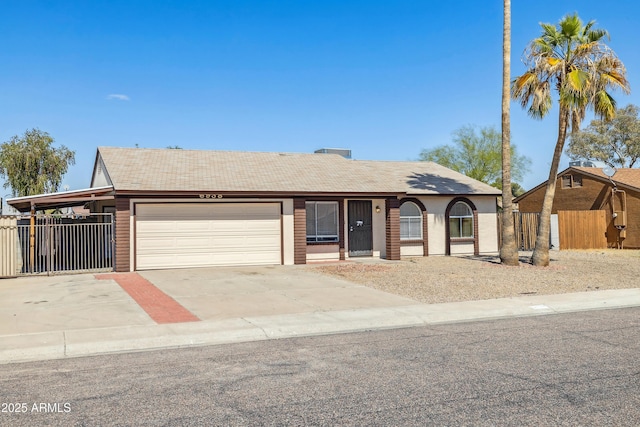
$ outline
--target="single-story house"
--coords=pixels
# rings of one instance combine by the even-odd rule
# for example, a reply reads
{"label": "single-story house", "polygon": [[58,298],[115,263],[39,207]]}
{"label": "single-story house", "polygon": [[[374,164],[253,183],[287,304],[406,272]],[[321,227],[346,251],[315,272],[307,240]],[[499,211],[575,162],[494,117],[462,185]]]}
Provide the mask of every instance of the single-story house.
{"label": "single-story house", "polygon": [[343,260],[361,255],[397,260],[404,256],[497,254],[498,250],[496,197],[500,194],[499,190],[432,162],[371,161],[351,160],[336,154],[315,154],[99,147],[97,151],[90,189],[13,199],[9,202],[21,211],[48,206],[70,204],[83,199],[94,213],[115,213],[115,270],[123,272],[136,270],[212,266],[272,264],[293,265],[318,260]]}
{"label": "single-story house", "polygon": [[[572,166],[557,174],[556,189],[552,210],[552,214],[562,211],[576,211],[599,210],[605,211],[607,246],[611,247],[640,248],[640,169],[632,168],[608,169],[609,177],[602,168]],[[541,212],[546,186],[546,181],[514,199],[520,212]]]}

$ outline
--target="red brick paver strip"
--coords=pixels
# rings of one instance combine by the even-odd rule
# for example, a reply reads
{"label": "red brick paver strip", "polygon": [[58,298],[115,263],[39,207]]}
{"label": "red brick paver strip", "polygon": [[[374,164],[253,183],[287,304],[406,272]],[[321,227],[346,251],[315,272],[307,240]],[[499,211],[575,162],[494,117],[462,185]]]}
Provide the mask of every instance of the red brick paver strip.
{"label": "red brick paver strip", "polygon": [[161,324],[200,321],[200,319],[154,285],[136,273],[112,273],[106,274],[95,275],[96,279],[109,280],[113,280],[117,282],[156,323]]}

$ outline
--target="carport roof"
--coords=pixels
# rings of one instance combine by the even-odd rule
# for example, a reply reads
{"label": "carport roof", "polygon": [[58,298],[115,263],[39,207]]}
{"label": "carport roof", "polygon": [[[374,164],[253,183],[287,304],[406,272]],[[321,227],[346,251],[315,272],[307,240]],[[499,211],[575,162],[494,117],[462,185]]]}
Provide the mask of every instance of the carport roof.
{"label": "carport roof", "polygon": [[405,194],[488,195],[499,195],[500,190],[432,162],[372,161],[351,160],[335,154],[318,154],[196,150],[99,147],[94,177],[97,170],[103,168],[107,181],[114,186],[116,192],[218,192],[305,194],[314,193]]}
{"label": "carport roof", "polygon": [[92,201],[114,199],[114,193],[112,185],[111,186],[100,187],[47,194],[20,197],[7,199],[7,204],[20,211],[25,212],[30,210],[32,206],[38,210],[68,207],[75,206],[80,206]]}

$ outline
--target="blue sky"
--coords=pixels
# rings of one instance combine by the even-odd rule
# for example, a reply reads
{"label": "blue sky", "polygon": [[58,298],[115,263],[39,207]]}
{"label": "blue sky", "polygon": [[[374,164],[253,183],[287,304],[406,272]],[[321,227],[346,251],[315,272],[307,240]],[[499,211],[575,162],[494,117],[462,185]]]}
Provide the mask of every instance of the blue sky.
{"label": "blue sky", "polygon": [[[3,41],[0,75],[0,142],[35,126],[50,133],[58,142],[76,151],[76,161],[63,180],[70,189],[88,188],[97,146],[144,147],[264,151],[309,152],[325,147],[351,148],[355,159],[392,160],[416,160],[421,150],[450,143],[452,132],[464,125],[501,126],[502,1],[303,1],[236,0],[226,1],[53,1],[5,0],[0,15],[0,35]],[[640,103],[640,59],[637,47],[640,7],[635,1],[618,1],[605,7],[601,0],[512,2],[512,77],[525,71],[520,59],[527,42],[539,34],[539,22],[556,22],[567,13],[577,12],[585,20],[594,19],[612,35],[609,44],[627,66],[632,95],[616,94],[619,106]],[[557,132],[557,107],[542,122],[530,119],[518,104],[512,103],[512,141],[533,163],[522,184],[528,189],[546,179]],[[0,188],[0,198],[9,192]],[[569,164],[565,157],[561,169]]]}

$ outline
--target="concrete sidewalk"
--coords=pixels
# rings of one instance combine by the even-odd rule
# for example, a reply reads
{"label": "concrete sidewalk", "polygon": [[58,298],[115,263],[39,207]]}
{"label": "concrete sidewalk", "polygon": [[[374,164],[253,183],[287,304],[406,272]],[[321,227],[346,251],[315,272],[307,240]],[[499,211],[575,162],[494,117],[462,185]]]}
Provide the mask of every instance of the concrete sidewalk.
{"label": "concrete sidewalk", "polygon": [[640,306],[640,289],[609,290],[569,294],[532,296],[428,305],[299,268],[277,266],[273,267],[228,268],[143,272],[138,279],[147,281],[175,302],[177,306],[193,314],[194,321],[175,323],[157,323],[148,314],[154,300],[135,299],[114,279],[104,278],[100,280],[93,275],[38,277],[0,280],[0,363],[41,360],[120,352],[202,345],[208,345],[315,335],[428,325],[519,316],[529,316],[589,310]]}

